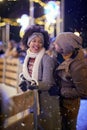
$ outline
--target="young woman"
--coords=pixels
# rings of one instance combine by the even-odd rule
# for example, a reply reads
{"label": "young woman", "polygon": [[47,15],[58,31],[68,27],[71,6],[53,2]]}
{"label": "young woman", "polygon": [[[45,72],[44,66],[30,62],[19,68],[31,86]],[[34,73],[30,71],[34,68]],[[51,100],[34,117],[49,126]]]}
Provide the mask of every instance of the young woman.
{"label": "young woman", "polygon": [[[32,26],[26,30],[25,34],[22,41],[28,46],[27,54],[24,61],[23,68],[22,77],[28,81],[31,85],[33,80],[38,87],[39,91],[39,99],[40,109],[40,113],[38,116],[38,130],[58,130],[56,129],[60,130],[61,128],[60,118],[60,114],[58,100],[58,90],[55,84],[54,76],[53,78],[55,68],[57,65],[57,61],[55,60],[51,57],[45,53],[47,48],[49,44],[49,36],[47,32],[39,26],[34,25]],[[25,86],[23,81],[23,87],[21,84],[21,89],[24,91],[28,90],[27,89],[26,84]]]}

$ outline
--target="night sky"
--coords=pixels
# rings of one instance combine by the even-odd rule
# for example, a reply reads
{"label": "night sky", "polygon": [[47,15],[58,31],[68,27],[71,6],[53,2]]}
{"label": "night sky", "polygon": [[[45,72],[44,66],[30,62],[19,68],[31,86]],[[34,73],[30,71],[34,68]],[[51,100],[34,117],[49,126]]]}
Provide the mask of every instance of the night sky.
{"label": "night sky", "polygon": [[65,19],[64,26],[65,24],[64,31],[69,31],[73,32],[76,31],[80,32],[81,35],[83,39],[83,46],[86,47],[87,47],[87,0],[65,0],[65,10],[64,17]]}
{"label": "night sky", "polygon": [[[64,31],[70,31],[74,32],[75,31],[80,31],[78,32],[82,33],[83,37],[85,37],[85,41],[86,43],[87,31],[87,0],[65,0],[65,8],[64,19],[65,19],[64,23],[65,27],[64,25]],[[0,16],[1,18],[5,17],[10,18],[16,18],[21,17],[22,14],[28,14],[29,16],[29,0],[18,0],[15,2],[5,2],[8,0],[6,0],[1,3],[0,4]],[[37,3],[35,4],[34,5],[34,11],[35,9],[34,17],[36,18],[41,16],[42,14],[43,16],[43,8]],[[51,0],[42,0],[43,2],[47,2]]]}
{"label": "night sky", "polygon": [[10,18],[16,18],[21,17],[21,15],[25,13],[28,14],[30,14],[28,12],[29,8],[28,10],[29,6],[29,4],[28,0],[22,0],[12,1],[14,2],[5,0],[2,2],[0,2],[0,15],[1,17]]}
{"label": "night sky", "polygon": [[87,0],[65,0],[65,18],[66,24],[65,22],[66,30],[70,30],[73,31],[71,30],[76,29],[78,31],[84,31],[82,30],[87,31]]}

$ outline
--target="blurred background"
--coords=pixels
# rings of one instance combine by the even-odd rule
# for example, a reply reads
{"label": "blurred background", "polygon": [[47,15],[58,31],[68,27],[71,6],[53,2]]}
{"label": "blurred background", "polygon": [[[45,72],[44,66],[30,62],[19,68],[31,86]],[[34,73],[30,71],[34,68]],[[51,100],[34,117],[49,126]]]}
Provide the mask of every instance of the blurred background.
{"label": "blurred background", "polygon": [[19,42],[27,26],[29,26],[33,24],[37,24],[43,26],[49,33],[51,37],[52,37],[56,36],[59,32],[66,31],[74,32],[78,32],[83,38],[84,47],[87,47],[87,0],[47,0],[0,0],[0,41],[6,42],[7,40],[12,39],[17,40],[15,41]]}

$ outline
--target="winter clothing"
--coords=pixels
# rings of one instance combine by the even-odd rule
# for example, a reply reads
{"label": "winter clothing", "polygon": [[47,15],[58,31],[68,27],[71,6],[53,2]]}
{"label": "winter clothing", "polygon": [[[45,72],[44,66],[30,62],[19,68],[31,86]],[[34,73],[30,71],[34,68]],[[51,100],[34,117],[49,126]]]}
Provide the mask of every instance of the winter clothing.
{"label": "winter clothing", "polygon": [[[60,91],[61,95],[60,100],[60,107],[62,118],[62,130],[76,130],[76,121],[78,113],[80,101],[79,95],[75,87],[75,86],[72,81],[72,78],[69,72],[69,67],[72,61],[72,59],[67,59],[69,60],[65,61],[59,65],[59,66],[56,71],[58,72],[56,72],[59,77],[59,79],[61,83],[59,84],[57,85],[59,85],[61,89]],[[57,77],[56,79],[58,79]]]}
{"label": "winter clothing", "polygon": [[[58,47],[62,48],[62,54],[68,54],[72,52],[72,55],[62,63],[60,64],[56,70],[56,72],[57,78],[56,78],[58,86],[60,86],[60,94],[61,92],[60,101],[60,109],[62,117],[62,130],[76,130],[76,125],[77,117],[79,109],[80,102],[80,98],[86,95],[87,95],[87,66],[84,61],[84,55],[82,49],[78,46],[82,44],[80,37],[79,37],[72,33],[68,33],[66,32],[61,34],[57,37],[56,42],[58,46]],[[75,49],[78,48],[78,50]]]}
{"label": "winter clothing", "polygon": [[[37,83],[38,79],[38,73],[39,65],[41,61],[41,59],[43,56],[45,52],[45,51],[44,47],[38,54],[36,52],[35,54],[30,52],[29,48],[27,51],[27,54],[24,61],[23,68],[23,74],[24,76],[28,81],[35,80],[38,85],[38,81]],[[27,65],[29,60],[29,58],[36,58],[34,63],[32,72],[32,76],[31,78],[28,72],[28,68]]]}
{"label": "winter clothing", "polygon": [[56,41],[55,41],[59,48],[60,53],[65,54],[67,54],[74,51],[76,47],[77,48],[80,48],[82,45],[82,41],[81,37],[76,36],[74,33],[70,32],[62,32],[64,33],[59,33],[59,34],[56,39]]}
{"label": "winter clothing", "polygon": [[36,32],[32,34],[28,39],[27,45],[29,45],[29,44],[32,40],[33,39],[38,36],[39,37],[41,38],[43,45],[44,43],[44,38],[42,33],[38,33]]}
{"label": "winter clothing", "polygon": [[83,55],[83,50],[81,50],[83,49],[79,50],[79,52],[77,56],[76,56],[74,60],[70,66],[70,72],[72,76],[73,82],[75,84],[77,91],[78,92],[80,97],[83,98],[87,97],[87,63],[85,62],[84,53]]}
{"label": "winter clothing", "polygon": [[[59,100],[58,93],[58,89],[56,87],[53,75],[55,67],[56,67],[57,63],[57,61],[53,59],[53,58],[49,56],[45,53],[45,49],[43,48],[38,54],[34,53],[36,54],[30,52],[30,50],[27,51],[27,53],[26,57],[24,61],[23,68],[23,75],[26,80],[32,82],[32,80],[34,80],[38,86],[39,92],[40,111],[40,114],[38,116],[38,122],[39,126],[38,130],[39,130],[39,128],[43,129],[44,130],[54,130],[58,129],[61,130],[61,126],[60,119],[61,121],[60,114],[59,105],[58,100],[59,102],[58,98]],[[28,72],[28,68],[27,65],[30,58],[35,58],[35,63],[34,61],[32,72],[32,76],[30,76]]]}

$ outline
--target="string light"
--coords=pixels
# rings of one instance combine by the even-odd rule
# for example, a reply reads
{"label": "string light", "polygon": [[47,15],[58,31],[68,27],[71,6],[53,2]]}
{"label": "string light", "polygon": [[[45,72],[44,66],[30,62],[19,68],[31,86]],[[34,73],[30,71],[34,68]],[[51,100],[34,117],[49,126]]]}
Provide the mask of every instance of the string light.
{"label": "string light", "polygon": [[0,0],[0,2],[3,2],[3,0]]}
{"label": "string light", "polygon": [[43,7],[47,4],[45,3],[40,0],[31,0],[34,2],[38,3]]}
{"label": "string light", "polygon": [[[54,31],[52,25],[51,27],[49,23],[49,27],[46,21],[44,23],[44,20],[46,20],[46,15],[47,14],[43,15],[40,17],[34,19],[35,24],[44,25],[47,25],[45,27],[47,31],[48,29],[48,31],[50,34]],[[2,23],[1,21],[0,26],[6,26],[4,25],[9,24],[13,26],[20,26],[20,23],[16,20],[18,19],[12,19],[4,18],[6,19],[1,19]],[[39,4],[41,6],[45,8],[47,5],[47,3],[45,3],[40,0],[30,0],[32,1]],[[23,35],[23,30],[24,32],[23,27],[20,32],[21,38]],[[55,5],[56,3],[59,7],[60,6],[60,2],[58,1],[56,2],[55,0]],[[51,22],[56,23],[56,20],[55,19]],[[10,1],[19,1],[17,0],[7,0]],[[59,12],[58,10],[57,13]],[[2,1],[3,1],[4,0],[2,0]],[[61,21],[60,20],[60,22],[61,22]]]}
{"label": "string light", "polygon": [[7,0],[10,1],[18,1],[16,0]]}

